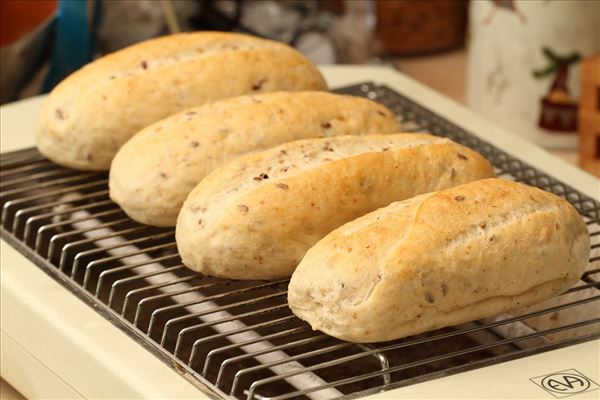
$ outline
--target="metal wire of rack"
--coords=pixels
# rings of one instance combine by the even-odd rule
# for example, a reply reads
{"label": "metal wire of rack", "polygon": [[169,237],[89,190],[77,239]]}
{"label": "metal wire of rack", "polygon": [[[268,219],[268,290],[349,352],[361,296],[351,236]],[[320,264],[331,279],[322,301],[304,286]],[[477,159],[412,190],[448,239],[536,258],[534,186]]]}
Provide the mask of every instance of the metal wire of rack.
{"label": "metal wire of rack", "polygon": [[491,161],[500,177],[521,181],[560,195],[572,203],[586,220],[592,241],[590,264],[579,284],[562,295],[538,306],[492,319],[465,324],[391,342],[365,345],[343,342],[311,329],[291,313],[286,302],[288,280],[271,281],[234,281],[201,276],[184,267],[177,253],[172,229],[148,227],[132,222],[108,196],[106,173],[79,172],[60,167],[46,160],[34,149],[3,154],[1,159],[0,194],[2,209],[1,236],[25,256],[188,379],[209,389],[215,396],[254,399],[310,398],[314,399],[353,398],[426,380],[600,337],[600,318],[597,312],[600,301],[600,203],[502,151],[388,88],[367,83],[337,90],[342,93],[366,96],[381,102],[396,112],[407,131],[426,131],[449,138],[479,152]]}

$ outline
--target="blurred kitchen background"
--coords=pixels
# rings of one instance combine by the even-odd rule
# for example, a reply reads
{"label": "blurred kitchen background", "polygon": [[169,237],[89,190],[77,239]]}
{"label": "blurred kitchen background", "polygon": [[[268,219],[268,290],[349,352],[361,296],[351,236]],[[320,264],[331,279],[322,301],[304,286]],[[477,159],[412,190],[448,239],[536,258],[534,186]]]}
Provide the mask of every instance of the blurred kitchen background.
{"label": "blurred kitchen background", "polygon": [[1,0],[1,102],[5,103],[47,92],[65,76],[97,57],[149,38],[182,31],[209,30],[233,30],[275,39],[293,45],[318,64],[373,64],[388,65],[467,106],[511,131],[552,150],[555,154],[600,176],[600,31],[600,1],[590,0],[213,0]]}

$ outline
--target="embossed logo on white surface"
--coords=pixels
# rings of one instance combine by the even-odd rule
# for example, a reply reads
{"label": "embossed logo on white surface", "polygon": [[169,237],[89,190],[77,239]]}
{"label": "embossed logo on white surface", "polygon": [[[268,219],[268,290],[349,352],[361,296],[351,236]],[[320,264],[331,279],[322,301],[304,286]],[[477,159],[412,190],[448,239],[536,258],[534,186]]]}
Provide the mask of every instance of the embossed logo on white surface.
{"label": "embossed logo on white surface", "polygon": [[566,370],[540,376],[530,379],[531,381],[552,395],[557,398],[562,398],[581,393],[588,392],[593,390],[600,389],[600,386],[595,382],[575,369]]}

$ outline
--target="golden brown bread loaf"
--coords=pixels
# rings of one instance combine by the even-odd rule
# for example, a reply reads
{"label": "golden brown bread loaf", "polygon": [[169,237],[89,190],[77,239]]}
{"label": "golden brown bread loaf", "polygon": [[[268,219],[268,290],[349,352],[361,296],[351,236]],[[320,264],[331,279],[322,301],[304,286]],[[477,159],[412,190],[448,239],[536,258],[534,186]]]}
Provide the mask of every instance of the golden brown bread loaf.
{"label": "golden brown bread loaf", "polygon": [[210,275],[241,279],[270,279],[289,276],[309,248],[333,229],[357,217],[397,200],[475,180],[495,176],[492,167],[481,155],[447,139],[421,134],[397,134],[391,135],[345,136],[295,141],[259,153],[243,156],[209,174],[188,196],[179,215],[176,228],[177,245],[184,264],[194,270]]}
{"label": "golden brown bread loaf", "polygon": [[212,170],[248,152],[265,149],[287,142],[300,139],[325,136],[380,134],[394,133],[400,130],[394,114],[384,106],[365,98],[341,95],[325,92],[278,92],[259,95],[251,95],[223,100],[186,110],[149,126],[137,134],[120,149],[112,163],[109,182],[111,198],[122,207],[131,218],[141,223],[159,226],[174,226],[180,209],[189,192]]}
{"label": "golden brown bread loaf", "polygon": [[533,304],[565,291],[578,280],[587,265],[590,245],[586,224],[570,204],[557,196],[532,187],[499,179],[486,179],[397,202],[368,214],[336,229],[309,250],[292,276],[288,294],[289,305],[296,315],[311,324],[313,328],[342,339],[355,342],[375,342],[395,339],[498,314],[516,308]]}
{"label": "golden brown bread loaf", "polygon": [[115,153],[136,132],[154,122],[179,111],[211,101],[248,93],[307,90],[327,90],[326,84],[316,67],[297,51],[284,44],[237,33],[198,32],[178,34],[145,41],[98,59],[72,74],[54,88],[46,100],[39,116],[36,142],[41,153],[55,162],[68,167],[86,170],[107,170]]}

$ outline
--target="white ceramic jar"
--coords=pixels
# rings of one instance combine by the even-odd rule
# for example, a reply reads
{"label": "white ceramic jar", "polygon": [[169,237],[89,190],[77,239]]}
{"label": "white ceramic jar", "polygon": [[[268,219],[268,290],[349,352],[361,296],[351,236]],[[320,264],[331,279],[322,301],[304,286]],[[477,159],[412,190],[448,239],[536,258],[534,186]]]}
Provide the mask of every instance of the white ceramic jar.
{"label": "white ceramic jar", "polygon": [[467,101],[471,108],[515,133],[548,148],[574,148],[577,143],[577,111],[580,85],[579,72],[579,60],[600,50],[600,1],[590,0],[474,0],[470,6],[470,38],[468,64]]}

